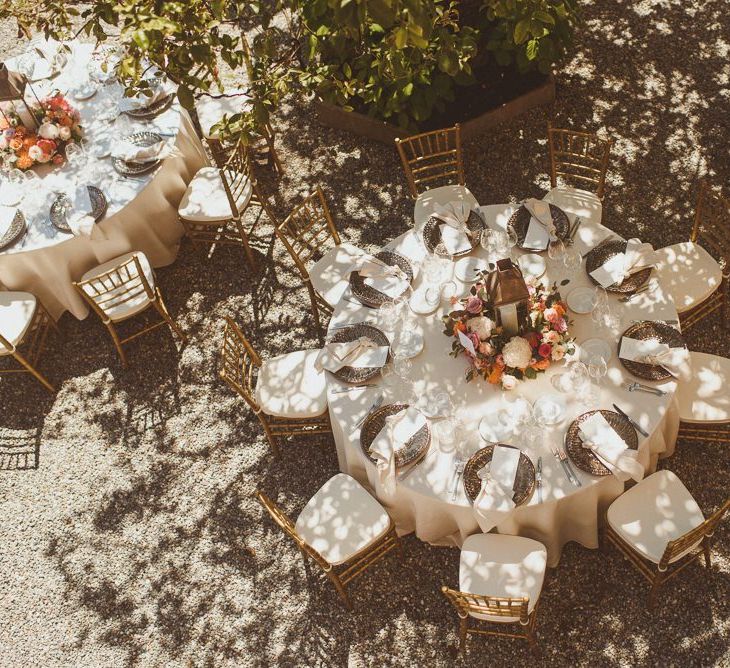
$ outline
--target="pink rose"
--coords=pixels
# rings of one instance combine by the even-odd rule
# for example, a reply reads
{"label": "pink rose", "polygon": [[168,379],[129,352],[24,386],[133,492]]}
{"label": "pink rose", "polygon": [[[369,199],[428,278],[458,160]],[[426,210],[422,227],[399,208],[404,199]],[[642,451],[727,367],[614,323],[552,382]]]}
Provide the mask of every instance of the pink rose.
{"label": "pink rose", "polygon": [[551,307],[546,309],[543,314],[546,320],[551,323],[555,323],[560,317],[558,313],[555,309]]}
{"label": "pink rose", "polygon": [[52,161],[54,165],[62,165],[64,162],[64,158],[61,154],[57,154],[53,156]]}
{"label": "pink rose", "polygon": [[495,348],[488,342],[483,342],[479,344],[478,350],[481,354],[486,355],[493,355]]}
{"label": "pink rose", "polygon": [[542,357],[548,359],[550,358],[552,351],[552,347],[549,343],[544,343],[539,346],[538,350],[538,354]]}
{"label": "pink rose", "polygon": [[568,328],[565,319],[561,317],[553,324],[553,328],[557,331],[561,333],[566,333]]}
{"label": "pink rose", "polygon": [[508,391],[513,389],[517,386],[518,382],[517,378],[509,374],[504,374],[501,379],[502,387],[503,389]]}
{"label": "pink rose", "polygon": [[552,350],[552,361],[558,361],[564,358],[566,352],[566,348],[562,345],[555,345]]}
{"label": "pink rose", "polygon": [[475,349],[478,349],[480,342],[479,336],[474,332],[469,332],[467,335],[473,344]]}
{"label": "pink rose", "polygon": [[553,330],[549,330],[543,334],[542,340],[546,343],[552,344],[556,344],[560,339],[560,334]]}
{"label": "pink rose", "polygon": [[483,303],[481,299],[476,296],[471,296],[467,299],[466,308],[467,312],[473,314],[477,314],[481,313],[483,307]]}

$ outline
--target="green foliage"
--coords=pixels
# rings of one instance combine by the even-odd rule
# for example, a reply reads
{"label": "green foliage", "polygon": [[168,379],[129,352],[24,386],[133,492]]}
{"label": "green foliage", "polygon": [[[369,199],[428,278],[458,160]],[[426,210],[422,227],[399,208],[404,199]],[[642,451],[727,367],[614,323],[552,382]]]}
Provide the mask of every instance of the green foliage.
{"label": "green foliage", "polygon": [[300,0],[299,7],[307,43],[307,63],[301,78],[302,83],[323,99],[348,109],[357,108],[365,109],[372,116],[390,120],[405,128],[413,128],[431,116],[434,111],[443,109],[444,102],[452,99],[455,81],[467,82],[471,80],[471,59],[476,55],[478,34],[477,29],[459,24],[458,3],[448,0]]}
{"label": "green foliage", "polygon": [[572,39],[572,31],[578,21],[577,10],[573,0],[483,0],[489,22],[487,48],[494,52],[497,62],[502,65],[509,65],[515,63],[521,73],[536,69],[547,74],[552,67],[564,54]]}

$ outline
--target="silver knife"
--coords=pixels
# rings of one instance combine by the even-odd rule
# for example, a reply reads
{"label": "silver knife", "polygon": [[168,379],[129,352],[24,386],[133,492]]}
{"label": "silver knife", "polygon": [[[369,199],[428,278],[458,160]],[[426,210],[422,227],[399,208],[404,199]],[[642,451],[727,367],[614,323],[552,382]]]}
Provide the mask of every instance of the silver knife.
{"label": "silver knife", "polygon": [[648,437],[649,435],[639,424],[614,403],[613,406],[636,430],[644,436]]}
{"label": "silver knife", "polygon": [[356,423],[355,428],[359,428],[365,421],[373,411],[379,408],[382,404],[384,397],[382,393],[373,403],[370,407],[365,415]]}
{"label": "silver knife", "polygon": [[538,459],[536,471],[536,481],[538,492],[538,499],[539,503],[543,503],[542,484],[542,459],[541,455]]}

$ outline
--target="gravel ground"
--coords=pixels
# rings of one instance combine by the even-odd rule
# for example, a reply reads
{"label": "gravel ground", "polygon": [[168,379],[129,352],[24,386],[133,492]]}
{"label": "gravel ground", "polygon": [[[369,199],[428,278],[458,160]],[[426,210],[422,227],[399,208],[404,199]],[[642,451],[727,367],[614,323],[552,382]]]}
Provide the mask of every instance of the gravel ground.
{"label": "gravel ground", "polygon": [[[612,549],[604,553],[569,544],[544,588],[538,629],[542,651],[536,659],[518,640],[472,639],[466,659],[456,658],[456,616],[438,590],[442,584],[456,585],[459,553],[405,537],[405,558],[387,558],[353,586],[354,612],[345,612],[330,585],[305,569],[297,551],[250,497],[260,483],[294,516],[321,484],[338,470],[332,439],[289,443],[280,462],[273,459],[254,416],[215,376],[223,315],[235,317],[266,355],[315,344],[307,296],[282,249],[271,242],[271,228],[263,227],[256,242],[264,268],[258,276],[249,275],[237,251],[219,250],[210,261],[184,242],[177,263],[157,273],[169,306],[191,338],[179,355],[169,334],[160,330],[132,345],[130,369],[121,370],[105,330],[94,316],[80,323],[67,314],[60,321],[63,337],[53,339],[42,367],[61,389],[53,398],[28,378],[4,376],[0,383],[0,443],[37,454],[37,469],[0,471],[0,610],[0,665],[5,666],[385,666],[510,665],[689,666],[730,665],[730,542],[727,522],[718,530],[712,572],[694,565],[663,594],[661,610],[652,615],[645,608],[645,587],[639,575]],[[729,183],[730,24],[725,0],[650,0],[623,2],[585,2],[585,22],[572,60],[559,75],[555,108],[535,111],[464,147],[468,184],[482,204],[542,194],[548,186],[544,125],[551,115],[560,124],[598,129],[616,139],[604,214],[606,224],[623,235],[639,236],[659,247],[688,238],[699,177],[710,174],[720,186]],[[320,183],[346,239],[374,248],[406,229],[411,210],[396,150],[318,126],[305,103],[292,103],[279,118],[280,150],[287,173],[278,181],[261,174],[283,217],[301,194]],[[678,443],[675,455],[660,464],[677,472],[709,514],[727,494],[730,465],[727,445]],[[728,354],[730,333],[715,316],[687,336],[692,349]],[[0,54],[17,49],[12,26],[0,26]]]}

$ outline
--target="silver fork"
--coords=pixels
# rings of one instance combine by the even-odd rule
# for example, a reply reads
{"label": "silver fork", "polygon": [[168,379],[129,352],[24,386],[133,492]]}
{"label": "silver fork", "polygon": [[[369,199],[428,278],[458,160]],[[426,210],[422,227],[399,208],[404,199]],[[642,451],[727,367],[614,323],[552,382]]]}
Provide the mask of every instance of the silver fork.
{"label": "silver fork", "polygon": [[373,403],[364,416],[356,423],[355,428],[360,427],[371,413],[382,405],[383,401],[383,394],[381,394]]}
{"label": "silver fork", "polygon": [[631,392],[638,391],[642,391],[654,394],[658,396],[665,396],[667,392],[658,388],[653,387],[644,385],[637,382],[631,382],[626,385],[627,389]]}
{"label": "silver fork", "polygon": [[459,460],[455,462],[455,474],[456,476],[452,492],[451,500],[455,501],[457,496],[459,481],[460,482],[465,466],[465,462]]}
{"label": "silver fork", "polygon": [[569,233],[569,238],[567,242],[569,246],[574,244],[574,239],[578,229],[583,222],[580,217],[576,216],[573,226]]}

